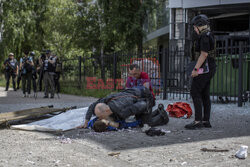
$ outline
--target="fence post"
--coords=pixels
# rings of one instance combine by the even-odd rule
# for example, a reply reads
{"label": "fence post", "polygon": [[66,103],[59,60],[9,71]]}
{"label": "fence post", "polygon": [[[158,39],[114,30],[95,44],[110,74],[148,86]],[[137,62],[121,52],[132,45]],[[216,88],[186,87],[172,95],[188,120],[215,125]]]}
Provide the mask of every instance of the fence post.
{"label": "fence post", "polygon": [[86,71],[85,62],[85,58],[82,58],[83,74],[83,89],[85,87],[86,79]]}
{"label": "fence post", "polygon": [[113,56],[113,66],[114,64],[113,72],[113,76],[114,82],[113,80],[114,84],[114,90],[116,90],[116,80],[117,66],[117,62],[116,53],[114,53]]}
{"label": "fence post", "polygon": [[166,57],[168,53],[167,54],[168,50],[167,48],[165,49],[163,48],[162,50],[163,54],[162,52],[163,58],[163,63],[162,61],[163,69],[163,100],[166,100],[167,98],[167,68],[168,64],[167,63],[167,57]]}
{"label": "fence post", "polygon": [[82,64],[81,66],[82,61],[82,57],[80,56],[78,56],[79,66],[78,65],[79,70],[78,68],[79,72],[79,88],[82,88],[82,81],[81,77],[82,73],[81,68]]}
{"label": "fence post", "polygon": [[238,92],[238,107],[242,107],[242,88],[243,84],[242,86],[243,82],[242,83],[243,75],[243,54],[242,47],[243,43],[241,41],[239,44],[239,71],[238,75],[239,73],[239,77]]}

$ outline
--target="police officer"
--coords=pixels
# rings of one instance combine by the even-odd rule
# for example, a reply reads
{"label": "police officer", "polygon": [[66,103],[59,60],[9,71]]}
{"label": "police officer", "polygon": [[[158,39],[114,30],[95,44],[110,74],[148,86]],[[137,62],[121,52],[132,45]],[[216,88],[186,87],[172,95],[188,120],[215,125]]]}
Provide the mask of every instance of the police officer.
{"label": "police officer", "polygon": [[22,81],[23,97],[30,97],[31,89],[32,72],[32,69],[34,65],[32,58],[32,57],[29,56],[29,52],[27,51],[24,52],[24,58],[23,56],[20,60],[20,65]]}
{"label": "police officer", "polygon": [[44,98],[48,98],[49,92],[49,86],[50,88],[51,95],[50,98],[54,98],[55,86],[54,81],[55,69],[56,57],[52,56],[51,57],[51,52],[52,51],[48,50],[46,52],[46,57],[43,63],[43,77],[45,90],[45,94]]}
{"label": "police officer", "polygon": [[192,123],[185,126],[185,128],[190,129],[195,129],[204,127],[207,128],[211,128],[210,119],[211,106],[210,95],[210,81],[214,75],[216,70],[216,66],[214,56],[215,58],[215,42],[213,33],[210,30],[209,23],[209,19],[204,15],[198,15],[193,18],[191,22],[192,25],[196,34],[196,39],[194,39],[196,56],[195,55],[196,64],[193,70],[191,75],[193,79],[191,87],[191,96],[193,100],[195,112],[195,119]]}
{"label": "police officer", "polygon": [[6,86],[5,92],[6,91],[8,91],[9,85],[9,81],[12,76],[12,82],[14,91],[16,91],[16,84],[15,79],[18,74],[18,63],[16,59],[15,60],[14,55],[15,54],[11,53],[10,52],[9,57],[7,60],[5,60],[3,65],[5,70]]}

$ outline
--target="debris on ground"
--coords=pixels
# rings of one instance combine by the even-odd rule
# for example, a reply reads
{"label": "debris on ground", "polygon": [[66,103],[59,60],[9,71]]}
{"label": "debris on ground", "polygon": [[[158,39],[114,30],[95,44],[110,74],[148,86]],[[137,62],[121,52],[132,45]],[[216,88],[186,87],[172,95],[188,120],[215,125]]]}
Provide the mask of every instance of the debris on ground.
{"label": "debris on ground", "polygon": [[227,152],[230,150],[224,149],[215,149],[217,148],[214,149],[202,148],[201,151],[206,152]]}
{"label": "debris on ground", "polygon": [[162,136],[166,134],[165,132],[160,129],[154,128],[150,128],[150,129],[145,131],[145,133],[149,136]]}
{"label": "debris on ground", "polygon": [[63,134],[61,137],[57,137],[58,140],[60,140],[60,143],[65,144],[71,144],[72,142],[73,141],[69,138],[66,138]]}
{"label": "debris on ground", "polygon": [[110,156],[117,156],[121,153],[119,152],[113,152],[108,154]]}
{"label": "debris on ground", "polygon": [[235,156],[240,159],[246,159],[247,157],[248,152],[247,154],[248,146],[244,145],[243,145],[239,148],[241,149],[237,151]]}
{"label": "debris on ground", "polygon": [[182,166],[187,164],[187,162],[184,162],[180,164],[182,165]]}

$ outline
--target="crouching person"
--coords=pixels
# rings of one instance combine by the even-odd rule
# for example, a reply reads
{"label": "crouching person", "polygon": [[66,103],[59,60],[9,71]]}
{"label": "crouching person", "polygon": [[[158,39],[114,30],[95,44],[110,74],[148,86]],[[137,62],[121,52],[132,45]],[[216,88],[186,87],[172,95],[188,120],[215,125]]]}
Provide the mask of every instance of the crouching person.
{"label": "crouching person", "polygon": [[[127,89],[119,93],[113,94],[99,100],[91,105],[88,110],[86,115],[85,120],[84,128],[89,127],[93,128],[97,132],[101,132],[109,130],[114,130],[127,128],[132,127],[142,126],[143,124],[147,124],[150,126],[157,126],[167,124],[169,120],[167,113],[164,111],[164,107],[161,103],[156,110],[152,112],[152,108],[154,103],[154,98],[151,93],[149,89],[145,88],[141,89],[135,88]],[[126,117],[127,118],[131,116],[135,116],[136,120],[135,122],[125,122]],[[96,118],[89,121],[92,115],[96,115]]]}
{"label": "crouching person", "polygon": [[145,88],[144,89],[130,88],[132,89],[127,89],[121,92],[109,95],[106,97],[100,99],[94,103],[90,105],[85,118],[84,128],[87,128],[88,124],[89,121],[92,116],[92,115],[96,115],[99,119],[104,119],[108,120],[111,118],[116,121],[121,121],[131,116],[139,115],[148,114],[152,112],[152,108],[154,104],[154,99],[149,89]]}
{"label": "crouching person", "polygon": [[101,119],[101,120],[97,117],[88,122],[88,128],[91,128],[96,132],[115,131],[114,130],[131,128],[140,127],[144,125],[142,124],[147,124],[152,127],[157,126],[164,125],[168,123],[169,121],[168,115],[164,109],[162,104],[159,104],[158,109],[149,114],[143,114],[139,116],[137,116],[138,120],[131,122],[125,122],[124,120],[120,121],[115,121],[111,119],[113,118],[105,119]]}

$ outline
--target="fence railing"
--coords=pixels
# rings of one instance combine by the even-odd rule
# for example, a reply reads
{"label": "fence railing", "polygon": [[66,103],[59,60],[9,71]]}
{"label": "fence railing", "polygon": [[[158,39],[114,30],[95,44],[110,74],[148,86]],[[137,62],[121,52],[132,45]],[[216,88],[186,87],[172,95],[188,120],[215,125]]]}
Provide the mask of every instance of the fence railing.
{"label": "fence railing", "polygon": [[[125,88],[126,80],[128,76],[129,64],[138,64],[141,70],[148,73],[149,77],[150,77],[153,90],[157,98],[170,99],[189,99],[190,95],[191,77],[187,75],[187,67],[190,62],[190,58],[186,55],[184,51],[177,48],[166,49],[156,50],[151,49],[145,50],[142,54],[128,53],[124,53],[120,52],[109,55],[92,55],[91,57],[77,56],[71,59],[63,60],[63,68],[62,77],[63,83],[86,89],[112,89],[117,90]],[[247,43],[233,42],[226,45],[222,42],[217,48],[216,60],[217,70],[215,75],[211,82],[210,90],[211,94],[211,99],[215,102],[227,103],[230,102],[238,102],[238,106],[242,106],[244,102],[249,101],[250,81],[250,58],[249,47]]]}

